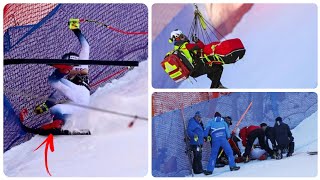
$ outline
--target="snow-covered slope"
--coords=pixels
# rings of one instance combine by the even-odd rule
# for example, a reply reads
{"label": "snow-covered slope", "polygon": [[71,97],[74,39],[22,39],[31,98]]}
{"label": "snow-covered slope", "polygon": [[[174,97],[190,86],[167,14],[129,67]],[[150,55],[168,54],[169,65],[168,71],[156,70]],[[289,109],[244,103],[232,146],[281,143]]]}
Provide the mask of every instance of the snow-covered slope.
{"label": "snow-covered slope", "polygon": [[[229,34],[225,39],[234,38],[240,38],[246,48],[246,54],[243,59],[236,63],[224,66],[224,70],[221,81],[223,85],[229,88],[315,88],[317,84],[317,8],[315,4],[254,4],[252,8],[244,15],[231,34]],[[184,81],[178,88],[209,88],[211,83],[206,76],[200,76],[193,85],[188,81]]]}
{"label": "snow-covered slope", "polygon": [[316,112],[313,114],[305,120],[300,123],[296,128],[292,130],[293,135],[295,139],[295,147],[298,153],[299,152],[317,151],[318,129],[318,117],[317,113],[319,112]]}
{"label": "snow-covered slope", "polygon": [[[243,163],[236,164],[242,168],[238,171],[230,172],[228,166],[221,168],[215,168],[212,176],[223,176],[246,177],[250,176],[257,177],[277,176],[294,177],[311,177],[317,175],[318,167],[317,163],[318,159],[318,155],[310,156],[305,152],[312,151],[317,151],[318,142],[317,121],[318,121],[317,112],[316,112],[307,118],[299,124],[296,128],[292,130],[293,135],[295,139],[295,151],[292,157],[288,158],[284,157],[284,159],[280,160],[276,160],[270,159],[263,161],[255,160],[245,164]],[[203,173],[196,176],[205,176]]]}
{"label": "snow-covered slope", "polygon": [[[52,176],[142,176],[146,175],[148,167],[148,130],[147,121],[137,120],[132,128],[128,128],[128,123],[134,119],[111,114],[95,111],[84,110],[83,112],[71,118],[65,126],[66,129],[75,129],[88,128],[92,131],[92,136],[54,136],[55,152],[48,152],[48,165]],[[129,72],[121,79],[115,80],[96,91],[91,97],[91,105],[98,108],[110,110],[146,117],[148,113],[148,97],[147,72],[148,66],[146,60],[136,68]],[[44,147],[34,152],[33,151],[44,141],[46,137],[40,136],[36,136],[30,140],[4,153],[4,171],[7,176],[48,176],[44,163]]]}

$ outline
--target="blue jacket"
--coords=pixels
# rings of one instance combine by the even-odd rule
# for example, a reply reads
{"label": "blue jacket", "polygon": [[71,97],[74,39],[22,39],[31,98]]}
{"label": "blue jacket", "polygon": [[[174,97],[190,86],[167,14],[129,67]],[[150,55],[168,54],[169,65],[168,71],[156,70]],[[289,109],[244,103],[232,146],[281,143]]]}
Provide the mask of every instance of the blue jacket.
{"label": "blue jacket", "polygon": [[[199,121],[198,122],[195,118],[191,118],[189,121],[187,131],[188,135],[190,139],[190,144],[193,145],[203,145],[204,139],[204,130]],[[195,141],[194,138],[196,134],[198,137],[198,141]]]}
{"label": "blue jacket", "polygon": [[206,128],[205,129],[205,136],[208,136],[209,132],[210,133],[212,141],[214,141],[222,139],[226,139],[231,137],[230,131],[228,125],[224,120],[223,118],[219,117],[214,117],[214,119],[210,120],[207,124]]}

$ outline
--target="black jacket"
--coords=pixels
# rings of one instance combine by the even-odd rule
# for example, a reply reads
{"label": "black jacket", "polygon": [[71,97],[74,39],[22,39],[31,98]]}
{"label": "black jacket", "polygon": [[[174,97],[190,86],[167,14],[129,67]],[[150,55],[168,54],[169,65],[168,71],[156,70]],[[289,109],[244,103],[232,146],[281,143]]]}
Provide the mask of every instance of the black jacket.
{"label": "black jacket", "polygon": [[272,146],[273,150],[276,146],[276,142],[275,137],[274,128],[272,127],[267,126],[265,130],[266,142],[267,146],[268,144],[268,140],[270,140],[272,144]]}
{"label": "black jacket", "polygon": [[274,128],[274,134],[277,145],[281,147],[287,147],[289,144],[293,139],[291,131],[289,127],[286,123],[280,122],[279,121],[275,123]]}

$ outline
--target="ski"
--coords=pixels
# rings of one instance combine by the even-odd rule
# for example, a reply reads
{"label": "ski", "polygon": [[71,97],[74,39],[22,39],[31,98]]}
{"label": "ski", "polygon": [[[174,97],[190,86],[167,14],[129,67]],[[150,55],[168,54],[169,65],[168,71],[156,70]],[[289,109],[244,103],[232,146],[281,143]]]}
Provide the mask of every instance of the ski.
{"label": "ski", "polygon": [[21,128],[25,131],[29,133],[41,135],[50,135],[48,134],[57,135],[91,135],[91,134],[90,130],[86,129],[76,130],[72,130],[54,129],[50,129],[46,130],[38,128],[33,128],[26,126],[23,122],[25,119],[28,113],[28,110],[25,108],[21,110],[20,115],[20,122]]}
{"label": "ski", "polygon": [[184,141],[186,146],[185,147],[185,153],[187,154],[189,161],[190,165],[190,169],[192,177],[194,177],[194,174],[192,166],[193,162],[192,164],[192,151],[190,147],[190,137],[188,136],[187,129],[187,125],[186,125],[184,116],[183,111],[183,107],[182,105],[181,112],[182,118],[184,130]]}
{"label": "ski", "polygon": [[317,155],[317,151],[309,151],[311,152],[307,152],[307,154],[312,155]]}

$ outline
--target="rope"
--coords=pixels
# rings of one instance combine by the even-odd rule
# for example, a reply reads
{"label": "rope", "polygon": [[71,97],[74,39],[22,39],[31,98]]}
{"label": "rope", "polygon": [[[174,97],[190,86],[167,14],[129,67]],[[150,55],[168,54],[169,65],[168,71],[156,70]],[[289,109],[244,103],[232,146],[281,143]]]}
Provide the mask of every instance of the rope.
{"label": "rope", "polygon": [[149,33],[147,32],[132,32],[119,29],[109,25],[107,25],[104,23],[94,20],[92,20],[80,19],[80,22],[90,22],[95,23],[99,25],[103,26],[113,31],[115,31],[123,34],[130,35],[146,35]]}
{"label": "rope", "polygon": [[[205,19],[203,18],[206,24],[209,24],[211,26],[208,26],[209,28],[212,32],[214,35],[214,32],[216,32],[220,35],[222,39],[227,39],[222,35],[223,34],[219,32],[214,26],[209,23],[211,22],[209,22]],[[210,29],[210,27],[213,28],[213,30]],[[216,34],[215,37],[217,37]]]}
{"label": "rope", "polygon": [[[191,25],[191,27],[189,33],[189,34],[193,35],[194,34],[198,34],[199,36],[199,28],[204,39],[204,42],[206,38],[209,42],[209,43],[212,42],[212,41],[208,32],[209,30],[217,40],[219,40],[218,35],[217,37],[216,33],[221,36],[222,39],[225,39],[225,37],[209,22],[203,17],[199,10],[197,5],[195,4],[194,3],[195,8],[194,15],[194,19]],[[202,25],[203,23],[205,26],[204,28]],[[199,25],[201,27],[198,27],[198,23]]]}

